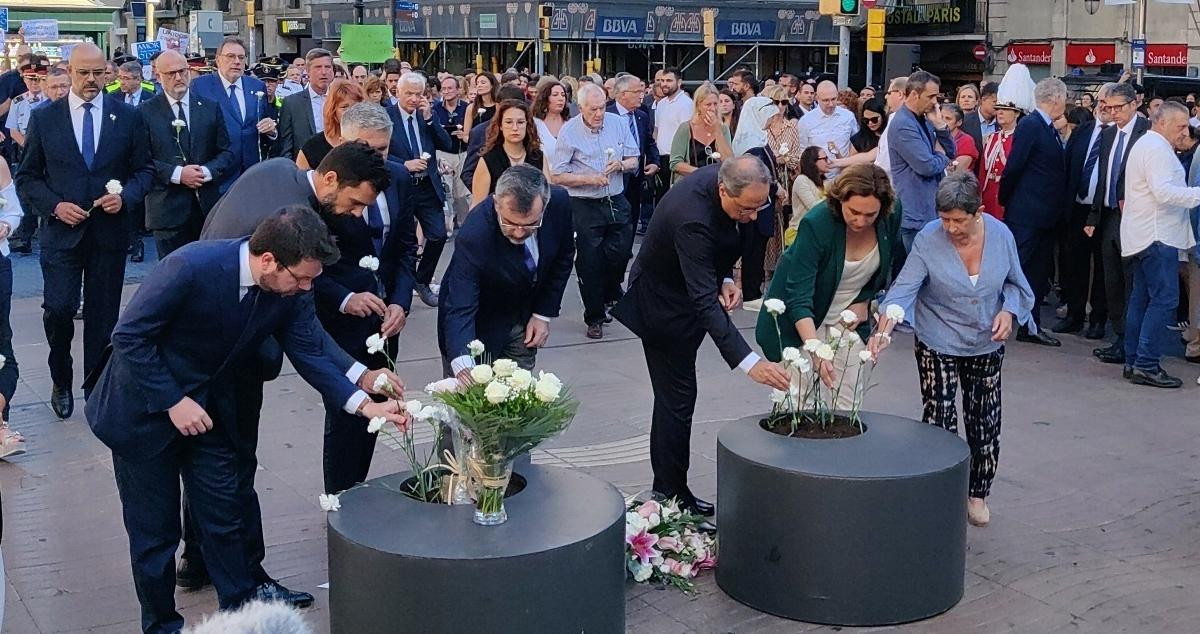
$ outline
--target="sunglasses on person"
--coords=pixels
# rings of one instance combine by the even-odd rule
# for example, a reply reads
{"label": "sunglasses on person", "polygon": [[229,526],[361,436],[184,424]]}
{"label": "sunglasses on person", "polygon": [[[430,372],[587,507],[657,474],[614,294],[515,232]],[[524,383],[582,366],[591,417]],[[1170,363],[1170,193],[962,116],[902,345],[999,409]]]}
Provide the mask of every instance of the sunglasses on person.
{"label": "sunglasses on person", "polygon": [[772,100],[773,104],[778,105],[776,106],[784,105],[788,105],[790,101],[786,100]]}
{"label": "sunglasses on person", "polygon": [[871,124],[877,124],[882,120],[881,116],[864,116],[863,119],[866,123]]}

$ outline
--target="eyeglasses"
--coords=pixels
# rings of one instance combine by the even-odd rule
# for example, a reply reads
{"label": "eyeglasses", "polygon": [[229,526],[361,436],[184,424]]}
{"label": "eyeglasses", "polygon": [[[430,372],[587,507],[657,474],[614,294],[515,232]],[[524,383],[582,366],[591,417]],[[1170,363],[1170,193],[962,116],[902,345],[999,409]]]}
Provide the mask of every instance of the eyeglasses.
{"label": "eyeglasses", "polygon": [[316,276],[303,276],[297,275],[290,267],[281,264],[282,267],[295,279],[298,284],[302,284],[305,282],[310,282],[314,280]]}
{"label": "eyeglasses", "polygon": [[744,208],[740,208],[738,211],[739,217],[747,217],[763,211],[769,208],[773,203],[768,199],[766,202],[755,208],[748,209]]}
{"label": "eyeglasses", "polygon": [[224,53],[220,56],[229,60],[234,61],[244,61],[248,58],[245,54],[240,55],[232,53]]}
{"label": "eyeglasses", "polygon": [[1128,101],[1120,104],[1104,104],[1100,106],[1100,111],[1111,112],[1116,112],[1121,110],[1132,103]]}
{"label": "eyeglasses", "polygon": [[543,225],[544,217],[540,217],[535,223],[527,224],[514,224],[506,222],[503,218],[498,216],[499,220],[499,224],[502,229],[513,231],[518,230],[532,231],[538,229]]}
{"label": "eyeglasses", "polygon": [[168,77],[182,77],[188,72],[189,68],[183,68],[176,70],[159,70],[158,72]]}

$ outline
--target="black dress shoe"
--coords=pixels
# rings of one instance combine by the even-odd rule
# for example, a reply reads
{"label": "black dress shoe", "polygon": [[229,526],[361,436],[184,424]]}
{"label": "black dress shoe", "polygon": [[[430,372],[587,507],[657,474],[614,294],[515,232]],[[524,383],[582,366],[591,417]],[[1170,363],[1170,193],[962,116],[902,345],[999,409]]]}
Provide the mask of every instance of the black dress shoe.
{"label": "black dress shoe", "polygon": [[1044,331],[1040,331],[1036,334],[1031,334],[1024,332],[1019,333],[1016,338],[1019,341],[1052,347],[1057,347],[1061,346],[1061,342],[1057,339],[1048,335]]}
{"label": "black dress shoe", "polygon": [[206,567],[202,561],[194,561],[187,557],[181,557],[177,570],[176,577],[176,585],[181,588],[189,590],[198,590],[207,586],[212,583]]}
{"label": "black dress shoe", "polygon": [[694,512],[700,515],[707,516],[712,516],[715,512],[715,506],[711,503],[701,499],[695,498],[690,506]]}
{"label": "black dress shoe", "polygon": [[24,240],[20,241],[14,240],[10,240],[10,253],[31,254],[32,252],[32,246],[30,242]]}
{"label": "black dress shoe", "polygon": [[1123,379],[1128,380],[1132,379],[1133,371],[1133,367],[1129,365],[1123,365],[1122,375]]}
{"label": "black dress shoe", "polygon": [[1098,348],[1093,350],[1093,355],[1104,363],[1116,364],[1125,362],[1125,355],[1123,349],[1115,344],[1105,348]]}
{"label": "black dress shoe", "polygon": [[1138,385],[1146,385],[1161,388],[1178,388],[1182,386],[1182,381],[1178,378],[1168,375],[1161,367],[1154,371],[1148,371],[1137,369],[1132,370],[1131,382]]}
{"label": "black dress shoe", "polygon": [[313,595],[305,592],[293,591],[274,581],[270,581],[259,585],[255,590],[254,598],[266,602],[282,602],[296,608],[306,608],[312,605],[314,601]]}
{"label": "black dress shoe", "polygon": [[415,287],[422,302],[431,307],[437,307],[439,304],[439,297],[438,293],[435,293],[428,284],[416,284]]}
{"label": "black dress shoe", "polygon": [[130,251],[130,261],[136,263],[140,263],[144,261],[144,244],[140,238],[137,238],[132,244]]}
{"label": "black dress shoe", "polygon": [[596,323],[588,326],[586,333],[586,337],[590,339],[601,339],[603,336],[603,323]]}
{"label": "black dress shoe", "polygon": [[697,524],[696,529],[704,533],[708,534],[713,535],[717,533],[717,526],[708,520],[703,520]]}
{"label": "black dress shoe", "polygon": [[1084,335],[1085,338],[1091,340],[1096,340],[1103,339],[1105,335],[1106,329],[1104,323],[1091,323],[1088,327]]}
{"label": "black dress shoe", "polygon": [[70,418],[73,412],[74,400],[71,389],[53,385],[50,403],[53,412],[61,419],[65,419]]}
{"label": "black dress shoe", "polygon": [[1068,317],[1061,320],[1052,328],[1053,332],[1061,334],[1067,334],[1079,332],[1084,328],[1084,323],[1082,319],[1076,320]]}

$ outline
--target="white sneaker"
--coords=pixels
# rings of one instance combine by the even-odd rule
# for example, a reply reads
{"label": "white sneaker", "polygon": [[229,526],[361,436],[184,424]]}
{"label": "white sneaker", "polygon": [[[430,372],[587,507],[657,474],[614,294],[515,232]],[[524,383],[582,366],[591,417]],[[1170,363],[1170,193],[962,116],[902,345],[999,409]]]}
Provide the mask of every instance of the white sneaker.
{"label": "white sneaker", "polygon": [[763,300],[761,297],[760,299],[744,302],[742,306],[743,309],[749,312],[760,312],[762,308],[763,304]]}

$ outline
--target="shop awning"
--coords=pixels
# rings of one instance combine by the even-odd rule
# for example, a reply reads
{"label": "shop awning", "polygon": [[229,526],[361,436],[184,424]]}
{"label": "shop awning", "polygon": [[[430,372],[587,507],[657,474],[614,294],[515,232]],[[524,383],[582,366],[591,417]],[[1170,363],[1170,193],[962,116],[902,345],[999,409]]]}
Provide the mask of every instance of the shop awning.
{"label": "shop awning", "polygon": [[[31,11],[49,9],[82,10],[99,10],[114,11],[122,9],[124,5],[124,0],[7,0],[3,3],[11,10],[20,11],[24,10]],[[37,19],[32,16],[28,19]]]}

